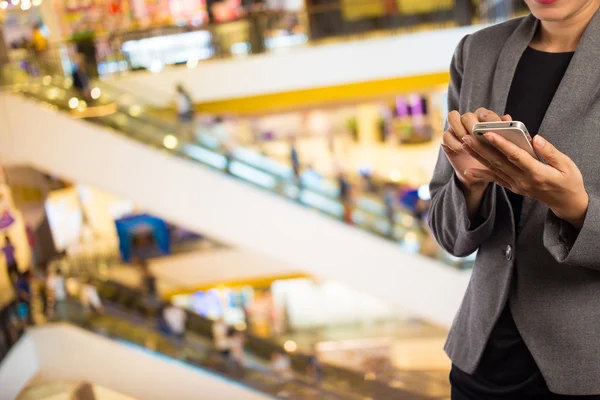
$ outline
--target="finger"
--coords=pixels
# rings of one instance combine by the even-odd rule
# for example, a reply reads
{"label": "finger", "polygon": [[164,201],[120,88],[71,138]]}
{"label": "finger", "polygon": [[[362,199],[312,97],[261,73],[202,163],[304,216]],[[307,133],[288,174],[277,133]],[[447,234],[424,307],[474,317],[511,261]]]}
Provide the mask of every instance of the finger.
{"label": "finger", "polygon": [[[483,148],[491,153],[495,152],[499,153],[495,157],[501,160],[504,156],[496,150],[488,146],[480,143],[473,143],[479,141],[476,139],[467,138],[462,148],[470,155],[497,175],[498,175],[504,180],[512,184],[515,184],[515,179],[524,173],[513,166],[509,168],[500,168],[497,162],[493,162],[488,158],[477,151],[474,147],[478,146]],[[489,149],[485,149],[485,147],[489,147]],[[510,163],[506,162],[507,166]]]}
{"label": "finger", "polygon": [[461,121],[461,114],[457,111],[451,111],[448,116],[448,123],[454,134],[461,142],[464,136],[468,134],[468,133]]}
{"label": "finger", "polygon": [[507,140],[503,137],[493,132],[486,132],[484,135],[488,142],[506,156],[509,161],[521,170],[526,172],[533,173],[541,167],[544,165],[534,158],[528,153],[513,143]]}
{"label": "finger", "polygon": [[453,152],[462,152],[462,143],[456,136],[451,127],[443,134],[442,139],[442,146],[447,149]]}
{"label": "finger", "polygon": [[476,115],[473,113],[466,113],[461,116],[461,122],[464,127],[471,136],[472,134],[474,125],[479,122],[480,122]]}
{"label": "finger", "polygon": [[568,156],[556,149],[556,147],[539,135],[534,137],[533,143],[534,149],[538,155],[550,165],[561,172],[565,172],[569,167],[572,162]]}
{"label": "finger", "polygon": [[508,114],[507,114],[502,117],[502,121],[507,122],[513,121],[512,120],[512,116]]}
{"label": "finger", "polygon": [[484,108],[480,108],[476,110],[475,114],[476,118],[477,116],[478,122],[497,122],[501,121],[501,118],[494,112],[488,109]]}
{"label": "finger", "polygon": [[496,183],[511,190],[512,190],[512,185],[500,176],[496,174],[489,170],[478,169],[472,168],[468,168],[464,173],[468,176],[478,179],[481,179],[490,182]]}

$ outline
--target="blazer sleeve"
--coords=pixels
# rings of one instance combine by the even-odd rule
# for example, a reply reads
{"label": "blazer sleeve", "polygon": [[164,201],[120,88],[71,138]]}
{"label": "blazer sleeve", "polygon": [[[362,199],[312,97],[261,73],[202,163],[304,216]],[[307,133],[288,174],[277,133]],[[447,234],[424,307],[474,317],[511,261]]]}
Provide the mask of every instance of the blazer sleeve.
{"label": "blazer sleeve", "polygon": [[[457,257],[464,257],[474,252],[492,234],[496,213],[497,186],[491,184],[484,195],[479,213],[472,223],[469,218],[465,198],[454,170],[441,148],[430,186],[431,198],[431,204],[429,214],[429,225],[438,243],[448,252]],[[450,82],[448,92],[448,110],[460,110],[460,97],[463,75],[463,51],[468,35],[458,45],[451,63],[450,72]]]}
{"label": "blazer sleeve", "polygon": [[589,193],[589,201],[587,213],[581,230],[578,230],[569,223],[559,218],[549,209],[545,223],[543,235],[544,245],[549,252],[559,263],[593,269],[600,270],[600,248],[599,244],[600,232],[600,197],[593,193]]}

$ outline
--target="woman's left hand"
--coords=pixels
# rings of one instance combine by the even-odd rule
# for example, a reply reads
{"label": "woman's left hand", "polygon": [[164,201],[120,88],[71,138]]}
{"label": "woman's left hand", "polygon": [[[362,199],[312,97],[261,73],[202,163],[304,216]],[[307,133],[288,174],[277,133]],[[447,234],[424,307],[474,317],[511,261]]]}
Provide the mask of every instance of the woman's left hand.
{"label": "woman's left hand", "polygon": [[539,135],[534,138],[533,145],[535,152],[548,163],[542,163],[516,145],[494,132],[489,132],[484,135],[491,146],[481,142],[473,136],[465,137],[463,147],[466,151],[490,169],[468,169],[464,174],[499,184],[506,187],[515,193],[535,199],[547,205],[556,216],[570,223],[579,230],[582,226],[587,212],[589,200],[580,170],[570,158],[556,149],[553,145]]}

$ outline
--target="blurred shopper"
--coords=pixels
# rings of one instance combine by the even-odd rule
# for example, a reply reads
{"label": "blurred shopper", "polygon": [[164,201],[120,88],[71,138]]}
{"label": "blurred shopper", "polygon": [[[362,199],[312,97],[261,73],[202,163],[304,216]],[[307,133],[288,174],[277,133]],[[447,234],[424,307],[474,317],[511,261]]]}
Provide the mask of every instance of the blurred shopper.
{"label": "blurred shopper", "polygon": [[54,311],[52,317],[56,318],[60,320],[66,320],[68,316],[67,295],[66,287],[65,283],[65,279],[60,268],[53,274],[49,275],[48,280],[47,287],[51,293],[53,305],[54,305],[53,310]]}
{"label": "blurred shopper", "polygon": [[228,338],[230,354],[230,360],[236,368],[244,368],[246,365],[246,359],[244,346],[245,342],[245,335],[244,333],[233,328],[230,328],[228,334]]}
{"label": "blurred shopper", "polygon": [[290,163],[291,163],[296,183],[301,190],[301,181],[300,176],[301,170],[299,156],[297,149],[297,140],[295,136],[291,136],[289,139],[290,145]]}
{"label": "blurred shopper", "polygon": [[30,251],[30,269],[35,272],[39,271],[38,266],[39,268],[39,250],[37,244],[37,240],[34,229],[29,225],[27,225],[26,228],[27,239]]}
{"label": "blurred shopper", "polygon": [[88,382],[82,382],[77,385],[71,397],[71,400],[95,400],[96,398],[93,386]]}
{"label": "blurred shopper", "polygon": [[103,305],[97,291],[96,287],[92,283],[91,279],[86,279],[83,283],[80,289],[80,302],[84,309],[86,314],[90,314],[92,312],[102,314],[104,311]]}
{"label": "blurred shopper", "polygon": [[176,346],[176,347],[181,348],[183,344],[185,337],[185,332],[187,319],[187,315],[185,311],[181,308],[177,306],[172,304],[165,305],[162,315]]}
{"label": "blurred shopper", "polygon": [[46,62],[46,54],[48,50],[48,41],[44,34],[42,30],[43,25],[40,21],[33,26],[31,44],[33,50],[41,70],[44,71]]}
{"label": "blurred shopper", "polygon": [[353,219],[352,215],[353,209],[353,203],[352,199],[351,186],[344,173],[340,171],[337,178],[338,183],[339,187],[339,201],[342,203],[344,211],[343,220],[348,224],[353,224]]}
{"label": "blurred shopper", "polygon": [[194,127],[193,129],[194,113],[194,105],[191,96],[181,83],[177,83],[176,88],[175,103],[179,121],[182,127],[181,132],[181,136],[184,140],[189,141],[193,140]]}
{"label": "blurred shopper", "polygon": [[157,279],[153,274],[146,259],[138,258],[133,262],[139,266],[141,274],[141,290],[144,296],[142,300],[146,313],[149,316],[153,315],[157,312],[157,308],[159,305],[160,300],[158,295],[157,284]]}
{"label": "blurred shopper", "polygon": [[363,189],[365,193],[376,194],[378,190],[378,188],[373,178],[373,174],[371,169],[369,168],[362,168],[359,172],[363,182]]}
{"label": "blurred shopper", "polygon": [[32,315],[31,311],[32,289],[31,285],[32,283],[32,273],[28,270],[20,274],[15,286],[16,287],[17,299],[18,303],[17,307],[18,313],[19,318],[23,324],[29,325],[33,323]]}
{"label": "blurred shopper", "polygon": [[157,281],[150,268],[147,260],[139,258],[133,262],[139,266],[142,277],[142,290],[145,295],[155,297],[157,296]]}
{"label": "blurred shopper", "polygon": [[226,170],[228,172],[230,172],[230,165],[233,158],[233,151],[236,145],[234,137],[233,138],[232,133],[223,118],[219,116],[215,118],[212,131],[213,131],[213,136],[219,141],[221,150],[225,156],[227,161]]}
{"label": "blurred shopper", "polygon": [[215,348],[223,357],[228,358],[230,355],[230,344],[228,338],[228,327],[223,318],[221,317],[213,322],[212,329],[212,334],[214,346]]}
{"label": "blurred shopper", "polygon": [[291,366],[291,361],[287,355],[279,351],[272,352],[270,367],[273,372],[276,376],[280,383],[284,383],[289,381],[293,379],[294,375]]}
{"label": "blurred shopper", "polygon": [[397,197],[398,193],[395,186],[391,183],[386,185],[384,191],[383,196],[386,212],[386,216],[390,227],[389,230],[389,235],[392,239],[395,233],[395,229],[396,219],[395,219],[397,204]]}
{"label": "blurred shopper", "polygon": [[18,277],[19,270],[15,254],[15,248],[12,243],[9,236],[7,234],[4,238],[4,245],[2,248],[2,252],[4,256],[7,267],[8,272],[12,282],[15,282]]}
{"label": "blurred shopper", "polygon": [[85,66],[84,57],[77,52],[73,58],[73,67],[72,74],[73,86],[78,92],[81,97],[88,103],[92,101],[91,95],[90,84],[90,80]]}
{"label": "blurred shopper", "polygon": [[322,364],[318,358],[316,349],[309,355],[308,359],[307,374],[311,380],[315,385],[320,385],[322,382],[324,377],[323,368]]}

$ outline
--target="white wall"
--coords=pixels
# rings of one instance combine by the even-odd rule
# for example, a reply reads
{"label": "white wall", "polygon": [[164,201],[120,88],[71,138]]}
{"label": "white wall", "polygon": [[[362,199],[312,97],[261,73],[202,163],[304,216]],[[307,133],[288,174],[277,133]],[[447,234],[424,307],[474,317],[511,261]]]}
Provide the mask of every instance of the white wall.
{"label": "white wall", "polygon": [[161,152],[80,120],[72,120],[66,115],[11,94],[0,95],[0,118],[10,128],[0,130],[0,162],[28,162],[71,180],[93,185],[123,198],[128,198],[155,215],[159,215],[180,226],[204,233],[216,240],[238,247],[260,252],[286,263],[310,275],[323,279],[337,281],[396,305],[425,319],[449,326],[464,294],[470,274],[453,269],[437,261],[402,251],[397,245],[360,230],[350,228],[321,214],[186,160]]}
{"label": "white wall", "polygon": [[141,97],[152,105],[167,106],[172,100],[172,93],[177,82],[183,82],[196,102],[202,102],[337,85],[447,71],[456,46],[462,37],[482,27],[463,27],[401,35],[397,36],[292,49],[290,52],[264,54],[241,59],[202,61],[193,69],[182,67],[170,67],[157,74],[146,72],[136,72],[111,79],[112,83]]}
{"label": "white wall", "polygon": [[7,356],[0,365],[0,400],[9,400],[16,399],[21,390],[26,386],[29,381],[35,377],[40,368],[36,353],[35,343],[29,335],[24,335],[19,341],[11,350]]}
{"label": "white wall", "polygon": [[83,330],[69,325],[58,324],[33,328],[29,329],[24,339],[12,350],[10,355],[0,367],[0,400],[14,399],[27,382],[35,376],[38,383],[46,381],[86,381],[98,384],[136,398],[149,400],[176,399],[196,399],[200,397],[208,399],[234,399],[261,400],[271,398],[197,368],[188,366],[176,360],[160,356]]}

